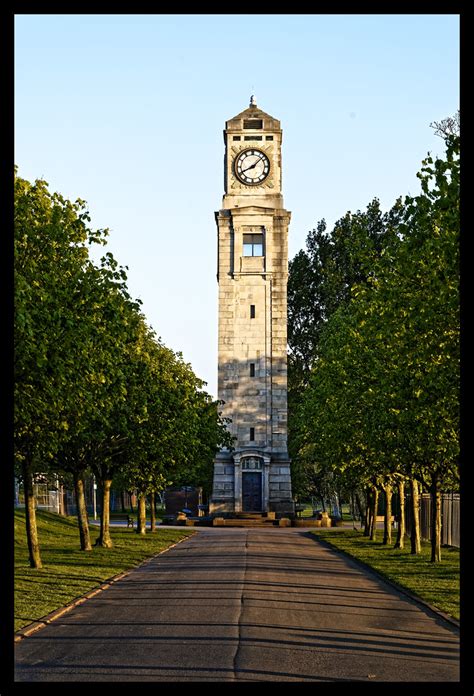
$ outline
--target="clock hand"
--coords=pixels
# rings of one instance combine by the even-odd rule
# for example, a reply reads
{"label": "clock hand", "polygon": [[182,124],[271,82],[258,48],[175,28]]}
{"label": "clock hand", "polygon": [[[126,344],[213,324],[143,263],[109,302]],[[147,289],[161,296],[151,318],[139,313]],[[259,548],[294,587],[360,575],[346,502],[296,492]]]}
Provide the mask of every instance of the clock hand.
{"label": "clock hand", "polygon": [[259,158],[255,163],[243,170],[242,169],[242,173],[243,173],[251,169],[256,167],[259,162],[263,161],[263,158]]}
{"label": "clock hand", "polygon": [[244,173],[250,170],[251,169],[253,169],[256,165],[256,163],[255,163],[251,165],[250,166],[243,170],[242,169],[242,173]]}

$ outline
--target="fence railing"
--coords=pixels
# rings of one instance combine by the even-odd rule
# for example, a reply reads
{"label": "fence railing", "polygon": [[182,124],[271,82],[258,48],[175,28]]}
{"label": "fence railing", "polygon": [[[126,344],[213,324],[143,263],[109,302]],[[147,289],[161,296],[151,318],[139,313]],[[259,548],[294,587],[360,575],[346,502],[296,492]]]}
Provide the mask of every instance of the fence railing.
{"label": "fence railing", "polygon": [[[33,491],[35,496],[37,509],[44,510],[60,514],[73,515],[77,514],[77,508],[75,491],[62,486],[54,488],[54,483],[46,481],[33,482]],[[87,511],[91,514],[100,512],[100,498],[94,488],[94,481],[90,476],[85,482],[84,493]],[[110,497],[110,511],[121,511],[122,507],[121,492],[111,488]],[[25,504],[23,486],[15,480],[14,495],[14,507],[24,507]],[[124,492],[124,504],[129,507],[137,505],[136,494]]]}
{"label": "fence railing", "polygon": [[[460,495],[456,493],[443,493],[441,496],[441,543],[447,545],[460,548]],[[431,540],[431,508],[432,502],[429,494],[422,494],[420,497],[420,515],[419,513],[421,538],[428,541]],[[413,514],[411,504],[411,497],[408,495],[405,502],[405,512],[406,531],[409,536],[411,532]]]}

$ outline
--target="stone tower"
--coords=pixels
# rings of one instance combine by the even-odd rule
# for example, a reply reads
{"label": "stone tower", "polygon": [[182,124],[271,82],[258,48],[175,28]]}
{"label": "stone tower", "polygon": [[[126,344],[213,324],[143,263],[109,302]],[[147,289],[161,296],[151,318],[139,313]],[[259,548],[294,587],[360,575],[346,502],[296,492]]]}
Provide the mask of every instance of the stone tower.
{"label": "stone tower", "polygon": [[287,450],[287,287],[288,265],[287,237],[291,213],[283,207],[281,159],[282,132],[279,121],[258,108],[252,96],[249,107],[227,122],[224,132],[225,151],[224,164],[224,194],[222,207],[215,215],[218,233],[219,335],[218,358],[218,398],[224,401],[223,415],[232,419],[229,429],[235,437],[233,452],[223,448],[216,457],[210,513],[273,512],[283,515],[293,512],[289,456]]}

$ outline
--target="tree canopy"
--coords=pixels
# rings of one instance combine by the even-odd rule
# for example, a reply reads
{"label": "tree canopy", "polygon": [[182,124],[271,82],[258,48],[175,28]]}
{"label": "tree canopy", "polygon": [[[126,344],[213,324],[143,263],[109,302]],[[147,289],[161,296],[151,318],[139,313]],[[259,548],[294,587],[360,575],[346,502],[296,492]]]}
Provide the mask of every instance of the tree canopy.
{"label": "tree canopy", "polygon": [[327,236],[322,222],[308,237],[306,251],[300,252],[290,265],[289,321],[290,373],[290,451],[302,486],[331,474],[363,486],[371,481],[395,480],[397,476],[413,476],[432,492],[457,486],[459,475],[459,391],[460,387],[459,322],[459,136],[447,134],[445,157],[426,156],[419,174],[421,194],[398,200],[392,210],[382,216],[377,201],[372,202],[365,213],[347,214]]}
{"label": "tree canopy", "polygon": [[[128,292],[126,271],[108,251],[96,265],[89,255],[90,244],[106,244],[107,230],[91,230],[90,216],[84,201],[71,202],[59,194],[50,192],[46,181],[38,180],[33,183],[15,176],[15,277],[14,446],[17,474],[22,478],[27,500],[27,530],[31,544],[30,562],[35,567],[41,564],[36,534],[32,483],[35,473],[70,472],[79,484],[86,471],[94,471],[105,493],[118,471],[129,484],[143,493],[160,490],[167,484],[181,482],[209,485],[214,455],[221,445],[230,445],[229,435],[219,411],[219,403],[204,391],[205,384],[184,361],[181,354],[166,347],[147,324],[138,302]],[[106,518],[101,528],[104,545],[110,545]],[[83,548],[89,548],[84,530]],[[104,498],[103,511],[107,514],[108,502]]]}

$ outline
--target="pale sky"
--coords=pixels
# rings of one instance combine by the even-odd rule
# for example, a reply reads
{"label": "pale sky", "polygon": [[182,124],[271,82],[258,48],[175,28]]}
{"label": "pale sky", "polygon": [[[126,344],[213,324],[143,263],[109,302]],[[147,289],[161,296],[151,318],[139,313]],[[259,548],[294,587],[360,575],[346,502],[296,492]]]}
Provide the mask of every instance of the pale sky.
{"label": "pale sky", "polygon": [[107,248],[121,265],[128,266],[128,286],[132,297],[140,298],[146,319],[168,347],[181,352],[212,395],[217,396],[217,324],[216,229],[214,214],[222,205],[225,122],[247,107],[252,92],[259,107],[281,121],[283,132],[283,190],[285,207],[292,212],[289,239],[290,259],[304,246],[307,233],[324,217],[330,227],[348,211],[363,210],[375,196],[386,211],[399,195],[419,192],[417,172],[426,153],[442,154],[443,143],[428,125],[454,114],[459,107],[459,16],[455,14],[394,15],[133,15],[15,15],[15,160],[21,176],[32,181],[44,177],[52,190],[72,199],[86,199],[94,228],[109,227],[111,231]]}

